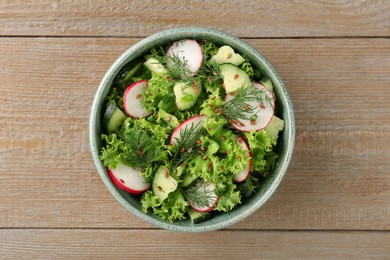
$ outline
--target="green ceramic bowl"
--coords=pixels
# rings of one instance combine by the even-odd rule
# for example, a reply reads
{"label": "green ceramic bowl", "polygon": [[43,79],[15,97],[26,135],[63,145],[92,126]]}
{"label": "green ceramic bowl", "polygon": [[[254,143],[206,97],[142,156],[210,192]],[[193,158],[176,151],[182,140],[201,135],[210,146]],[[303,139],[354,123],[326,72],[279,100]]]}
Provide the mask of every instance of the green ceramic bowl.
{"label": "green ceramic bowl", "polygon": [[[101,177],[104,183],[115,198],[126,208],[135,215],[140,218],[161,228],[178,231],[196,232],[209,231],[225,228],[242,220],[256,211],[270,198],[277,188],[285,174],[291,159],[293,151],[295,139],[295,126],[293,109],[292,104],[284,84],[282,80],[277,73],[268,60],[261,55],[257,50],[245,42],[237,38],[222,32],[211,29],[188,27],[163,31],[150,36],[136,43],[123,53],[113,64],[109,69],[103,78],[98,88],[93,101],[90,117],[89,129],[91,150],[94,162]],[[230,212],[218,214],[209,220],[194,225],[190,220],[169,223],[152,214],[146,214],[142,212],[139,198],[117,188],[112,182],[109,177],[106,169],[99,159],[101,147],[101,123],[103,112],[105,99],[109,92],[115,77],[123,66],[133,59],[145,54],[151,49],[158,46],[166,45],[171,42],[176,40],[190,38],[200,40],[205,39],[214,42],[219,45],[229,45],[238,52],[244,54],[251,60],[254,67],[258,68],[272,79],[277,100],[278,114],[285,122],[285,128],[281,134],[277,146],[279,157],[276,167],[266,178],[262,183],[260,190],[250,198]]]}

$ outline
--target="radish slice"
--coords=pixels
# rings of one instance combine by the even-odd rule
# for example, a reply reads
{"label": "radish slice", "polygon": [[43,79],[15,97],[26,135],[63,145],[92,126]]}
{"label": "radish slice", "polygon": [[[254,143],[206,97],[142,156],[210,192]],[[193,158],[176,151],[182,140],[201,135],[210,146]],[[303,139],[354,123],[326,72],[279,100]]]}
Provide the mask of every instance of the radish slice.
{"label": "radish slice", "polygon": [[194,131],[196,131],[202,128],[205,120],[207,117],[203,115],[196,115],[198,116],[194,116],[182,122],[173,132],[170,140],[170,144],[172,145],[176,143],[177,141],[181,139],[181,136],[184,131],[189,131],[192,127]]}
{"label": "radish slice", "polygon": [[249,175],[251,169],[252,163],[252,158],[249,147],[248,146],[244,139],[242,137],[238,137],[236,142],[243,150],[247,151],[246,155],[250,158],[248,163],[244,169],[240,172],[232,177],[235,182],[241,182],[245,180]]}
{"label": "radish slice", "polygon": [[[219,198],[214,192],[215,187],[213,184],[206,182],[197,182],[196,184],[186,191],[185,195],[188,201],[191,208],[198,212],[209,212],[213,210],[217,204],[219,200]],[[193,193],[193,196],[188,195]]]}
{"label": "radish slice", "polygon": [[147,87],[148,81],[149,80],[141,80],[129,85],[125,91],[123,101],[123,106],[125,110],[126,113],[130,116],[134,118],[138,118],[145,117],[151,114],[147,111],[141,102],[141,99],[144,92]]}
{"label": "radish slice", "polygon": [[[244,119],[240,121],[235,121],[229,120],[230,124],[236,129],[240,131],[245,132],[258,131],[264,129],[270,122],[273,116],[274,112],[275,102],[275,98],[273,94],[264,86],[258,83],[254,82],[253,87],[262,90],[262,99],[264,102],[260,102],[256,100],[250,101],[246,103],[250,106],[256,108],[252,114],[247,113],[247,116],[253,119]],[[231,94],[227,94],[225,97],[225,103],[229,101],[235,97]],[[267,99],[271,101],[269,103]]]}
{"label": "radish slice", "polygon": [[108,173],[111,179],[115,185],[124,190],[128,192],[133,194],[137,194],[141,193],[145,191],[151,187],[151,183],[148,183],[144,177],[140,175],[138,171],[133,168],[126,166],[120,163],[116,169],[108,169]]}
{"label": "radish slice", "polygon": [[185,39],[187,40],[182,40],[173,42],[167,52],[167,56],[172,57],[178,57],[179,59],[191,72],[196,73],[200,68],[202,64],[203,60],[203,54],[202,49],[196,40]]}

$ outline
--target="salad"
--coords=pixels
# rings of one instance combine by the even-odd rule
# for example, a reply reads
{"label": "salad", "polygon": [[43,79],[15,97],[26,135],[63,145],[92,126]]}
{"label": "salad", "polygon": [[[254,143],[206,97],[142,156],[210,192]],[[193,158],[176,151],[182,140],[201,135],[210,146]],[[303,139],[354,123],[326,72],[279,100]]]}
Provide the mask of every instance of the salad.
{"label": "salad", "polygon": [[205,220],[220,212],[229,212],[259,189],[262,180],[274,167],[278,157],[275,151],[279,133],[284,127],[284,121],[275,115],[275,97],[271,79],[253,66],[248,58],[226,45],[220,46],[205,40],[183,39],[152,50],[147,54],[126,64],[116,77],[106,101],[106,108],[103,118],[102,148],[100,158],[108,170],[108,174],[115,185],[124,190],[139,197],[144,213],[150,212],[170,222],[189,218],[195,223]]}

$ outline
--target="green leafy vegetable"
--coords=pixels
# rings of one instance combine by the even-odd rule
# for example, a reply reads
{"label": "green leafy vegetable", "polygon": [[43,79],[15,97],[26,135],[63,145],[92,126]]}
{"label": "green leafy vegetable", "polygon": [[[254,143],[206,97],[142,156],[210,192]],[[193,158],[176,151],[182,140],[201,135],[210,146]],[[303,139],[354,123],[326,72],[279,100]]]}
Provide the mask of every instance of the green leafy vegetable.
{"label": "green leafy vegetable", "polygon": [[161,203],[159,199],[156,195],[154,195],[152,191],[146,191],[143,195],[141,200],[142,210],[146,213],[150,208],[153,213],[159,216],[164,220],[171,222],[178,220],[186,219],[185,215],[188,207],[188,203],[180,191],[176,189],[176,191],[169,193],[168,197]]}
{"label": "green leafy vegetable", "polygon": [[[113,86],[106,99],[106,106],[112,103],[123,110],[123,95],[127,85],[140,80],[148,80],[148,85],[142,95],[141,104],[152,114],[146,118],[127,118],[121,127],[111,134],[102,134],[102,146],[100,158],[107,168],[115,168],[122,164],[136,168],[147,181],[152,182],[159,167],[169,167],[171,177],[175,179],[178,185],[175,191],[169,193],[163,201],[150,190],[143,193],[141,197],[142,211],[152,213],[167,221],[171,222],[187,218],[190,205],[200,208],[206,208],[216,201],[214,196],[218,196],[218,201],[213,211],[227,212],[232,210],[260,187],[262,179],[274,168],[278,157],[275,151],[278,137],[284,126],[283,120],[275,116],[266,128],[258,132],[243,133],[233,129],[229,123],[230,120],[251,120],[257,109],[247,102],[255,101],[259,103],[273,102],[261,89],[252,87],[240,88],[234,93],[234,97],[225,103],[226,92],[222,85],[223,80],[219,66],[211,61],[211,57],[217,53],[219,48],[215,43],[206,40],[199,42],[203,55],[203,64],[196,73],[190,71],[178,56],[167,56],[166,46],[153,49],[144,57],[124,66],[113,82]],[[186,119],[199,115],[205,116],[202,127],[195,123],[180,130],[180,137],[171,143],[170,137],[175,129]],[[247,167],[251,159],[245,149],[237,142],[238,138],[246,139],[252,158],[251,174],[241,183],[234,182],[233,178]],[[253,67],[248,58],[243,55],[245,60],[239,67],[249,76],[250,80],[259,80],[261,71]],[[163,73],[152,72],[141,65],[149,58],[153,58],[160,63]],[[208,183],[214,186],[213,190],[199,189],[198,183]],[[184,111],[180,110],[181,103],[177,103],[176,97],[180,102],[194,102]],[[193,89],[197,91],[196,95],[192,95]],[[183,89],[176,90],[178,84]]]}
{"label": "green leafy vegetable", "polygon": [[236,189],[236,185],[232,182],[227,182],[225,192],[220,195],[218,203],[215,209],[218,211],[226,212],[230,211],[240,203],[241,203],[241,196],[240,192]]}
{"label": "green leafy vegetable", "polygon": [[248,102],[255,101],[260,104],[269,103],[272,105],[273,100],[271,98],[264,94],[265,90],[256,88],[252,86],[251,87],[243,88],[244,87],[239,88],[235,95],[232,99],[225,103],[222,110],[225,115],[231,120],[236,121],[247,120],[251,120],[251,115],[256,114],[255,111],[261,109],[253,106]]}

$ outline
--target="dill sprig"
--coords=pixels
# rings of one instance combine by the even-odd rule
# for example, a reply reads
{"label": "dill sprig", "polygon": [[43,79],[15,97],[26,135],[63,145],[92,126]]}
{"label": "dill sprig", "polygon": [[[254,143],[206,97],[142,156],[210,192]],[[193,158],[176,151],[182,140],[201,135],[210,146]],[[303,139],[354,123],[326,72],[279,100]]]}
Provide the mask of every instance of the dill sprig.
{"label": "dill sprig", "polygon": [[191,204],[197,208],[208,208],[213,204],[214,204],[216,200],[216,196],[213,190],[214,189],[208,189],[207,186],[208,185],[204,180],[200,180],[197,182],[192,186],[186,190],[184,192],[184,196]]}
{"label": "dill sprig", "polygon": [[173,158],[173,167],[177,167],[186,161],[191,159],[199,150],[199,146],[197,146],[197,142],[201,136],[204,130],[201,126],[201,122],[197,122],[199,123],[193,124],[189,127],[184,127],[180,131],[180,138],[175,138],[174,147],[175,152]]}
{"label": "dill sprig", "polygon": [[203,58],[203,62],[201,68],[195,73],[190,70],[187,65],[187,61],[184,57],[182,60],[179,56],[179,53],[173,53],[170,55],[166,55],[166,51],[162,47],[158,50],[154,49],[150,57],[154,58],[167,68],[169,73],[169,77],[173,79],[177,79],[183,82],[190,86],[197,82],[205,81],[206,80],[210,82],[215,81],[221,80],[222,76],[218,65],[214,62],[210,61],[208,53],[204,53]]}
{"label": "dill sprig", "polygon": [[251,117],[256,114],[261,109],[257,106],[254,106],[249,103],[254,101],[259,104],[265,104],[266,101],[272,106],[272,99],[266,95],[265,90],[253,87],[240,87],[236,92],[235,96],[230,100],[223,105],[222,112],[229,119],[234,121],[236,120],[240,121],[241,120],[251,120]]}
{"label": "dill sprig", "polygon": [[173,53],[172,55],[166,55],[166,58],[164,62],[166,66],[167,67],[171,77],[177,79],[191,79],[193,76],[193,72],[188,68],[187,63],[188,62],[184,57],[183,61],[178,55]]}
{"label": "dill sprig", "polygon": [[125,152],[124,157],[125,162],[134,167],[144,168],[154,161],[158,159],[162,151],[158,140],[144,129],[135,124],[132,128],[122,133],[123,135],[123,139],[126,143],[127,148]]}

